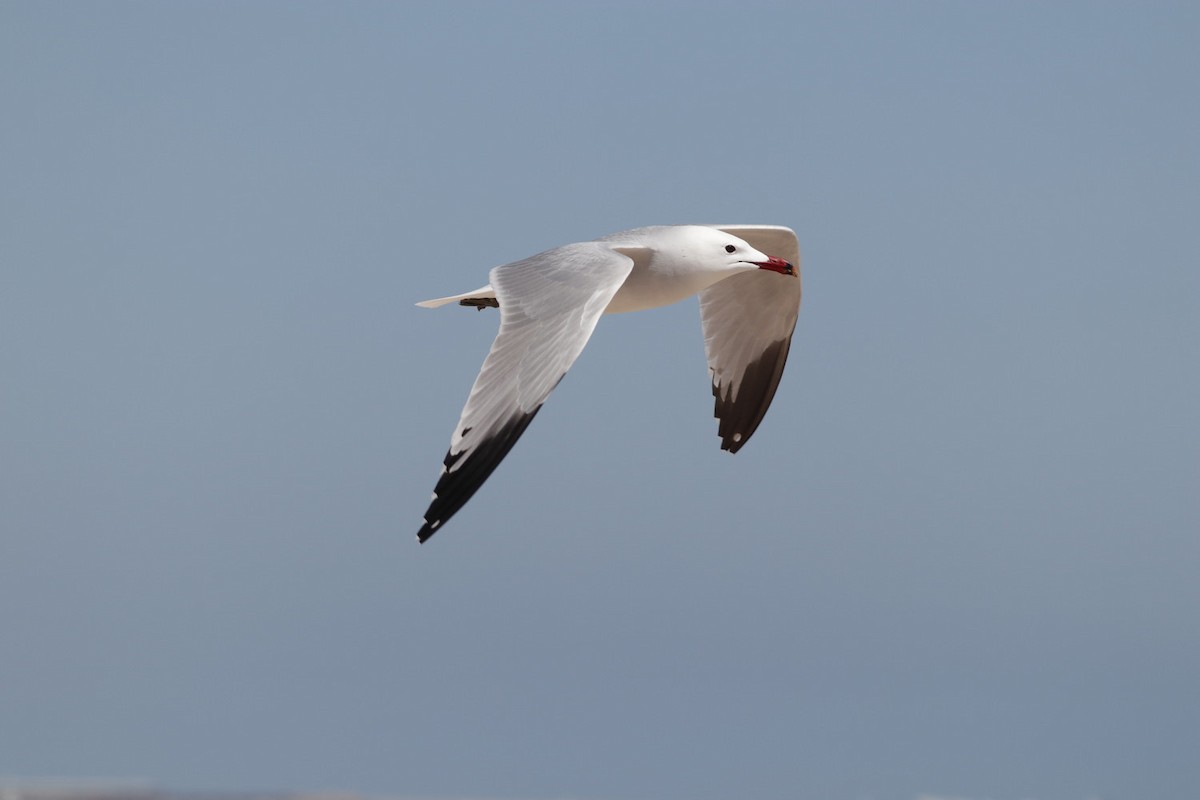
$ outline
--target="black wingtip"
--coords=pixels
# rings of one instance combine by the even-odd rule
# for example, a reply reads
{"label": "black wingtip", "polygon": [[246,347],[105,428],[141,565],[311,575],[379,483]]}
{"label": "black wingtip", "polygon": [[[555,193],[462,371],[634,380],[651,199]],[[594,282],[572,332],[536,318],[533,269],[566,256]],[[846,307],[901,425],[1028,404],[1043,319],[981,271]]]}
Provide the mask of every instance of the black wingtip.
{"label": "black wingtip", "polygon": [[[540,405],[531,412],[515,416],[492,436],[473,447],[470,451],[448,452],[444,460],[445,469],[434,490],[434,498],[425,514],[425,523],[417,534],[418,541],[423,544],[456,513],[461,509],[486,480],[511,449],[540,409]],[[456,469],[451,469],[465,456],[465,461]]]}
{"label": "black wingtip", "polygon": [[728,438],[724,438],[721,443],[720,450],[733,454],[737,453],[741,448],[745,440],[734,441]]}
{"label": "black wingtip", "polygon": [[748,365],[742,376],[736,402],[732,397],[732,387],[712,385],[715,402],[714,415],[719,421],[718,435],[722,438],[721,449],[736,454],[753,435],[766,413],[780,381],[790,347],[790,337],[771,343],[757,359]]}

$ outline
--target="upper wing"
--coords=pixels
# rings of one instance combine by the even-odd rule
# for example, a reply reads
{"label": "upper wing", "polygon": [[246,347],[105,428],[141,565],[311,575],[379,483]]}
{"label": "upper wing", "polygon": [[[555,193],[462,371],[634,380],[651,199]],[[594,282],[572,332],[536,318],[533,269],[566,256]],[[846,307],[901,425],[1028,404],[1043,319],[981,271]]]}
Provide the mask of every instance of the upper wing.
{"label": "upper wing", "polygon": [[471,498],[516,442],[586,344],[606,306],[632,270],[635,258],[649,254],[646,249],[589,242],[562,247],[491,270],[490,276],[501,314],[500,330],[472,388],[456,429],[418,539],[424,542]]}
{"label": "upper wing", "polygon": [[722,280],[699,294],[706,352],[711,374],[722,449],[736,453],[755,432],[772,400],[782,375],[799,310],[801,291],[799,248],[795,233],[784,226],[715,226],[738,237],[764,253],[783,258],[798,268],[795,277],[764,270],[744,273]]}

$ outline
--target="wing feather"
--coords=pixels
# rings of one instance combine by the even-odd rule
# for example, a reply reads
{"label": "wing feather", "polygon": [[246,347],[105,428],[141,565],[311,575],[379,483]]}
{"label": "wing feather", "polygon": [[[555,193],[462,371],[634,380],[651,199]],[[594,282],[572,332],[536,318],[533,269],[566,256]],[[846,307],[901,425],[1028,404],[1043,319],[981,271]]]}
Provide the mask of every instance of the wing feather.
{"label": "wing feather", "polygon": [[714,415],[718,418],[722,449],[735,453],[749,440],[766,414],[782,376],[799,310],[801,291],[799,248],[795,234],[790,229],[772,226],[714,226],[741,238],[760,251],[783,258],[798,267],[795,278],[764,270],[737,275],[719,282],[700,293],[701,316],[715,402]]}
{"label": "wing feather", "polygon": [[606,306],[633,269],[635,258],[648,257],[648,249],[589,242],[564,246],[491,270],[490,280],[498,301],[501,319],[499,332],[474,384],[453,435],[418,539],[424,542],[471,498],[512,448],[586,344]]}

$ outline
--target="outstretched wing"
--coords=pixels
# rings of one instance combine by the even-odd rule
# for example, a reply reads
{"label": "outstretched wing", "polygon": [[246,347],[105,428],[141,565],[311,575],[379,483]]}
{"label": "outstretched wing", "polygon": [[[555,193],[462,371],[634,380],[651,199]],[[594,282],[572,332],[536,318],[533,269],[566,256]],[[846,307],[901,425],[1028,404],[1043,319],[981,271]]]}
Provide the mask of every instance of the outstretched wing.
{"label": "outstretched wing", "polygon": [[648,249],[589,242],[564,246],[491,270],[490,278],[502,317],[499,332],[472,388],[455,431],[418,538],[423,543],[471,498],[517,441],[549,395],[584,348],[606,306],[632,270],[635,258],[648,257]]}
{"label": "outstretched wing", "polygon": [[782,375],[798,315],[801,296],[799,248],[795,233],[784,226],[715,226],[741,238],[760,251],[782,258],[797,267],[795,277],[764,270],[744,273],[723,280],[699,293],[706,352],[712,379],[722,449],[735,453],[747,442],[761,422],[773,398]]}

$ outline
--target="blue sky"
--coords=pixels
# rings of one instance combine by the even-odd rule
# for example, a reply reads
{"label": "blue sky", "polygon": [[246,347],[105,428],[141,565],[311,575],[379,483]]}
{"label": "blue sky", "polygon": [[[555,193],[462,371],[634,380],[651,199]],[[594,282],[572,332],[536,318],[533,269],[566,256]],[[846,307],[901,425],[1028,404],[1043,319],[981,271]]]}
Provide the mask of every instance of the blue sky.
{"label": "blue sky", "polygon": [[[1177,799],[1200,790],[1200,544],[1200,298],[1195,227],[1200,214],[1200,14],[1192,4],[1,3],[0,23],[0,776],[108,776],[186,790],[332,789],[397,796],[696,800],[734,798]],[[788,224],[800,234],[806,295],[787,373],[756,439],[734,458],[719,451],[695,303],[602,320],[593,341],[518,446],[475,499],[423,548],[413,538],[464,397],[495,332],[495,314],[411,304],[482,285],[488,268],[554,246],[640,225],[691,222]]]}

